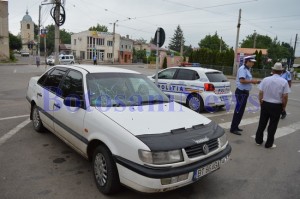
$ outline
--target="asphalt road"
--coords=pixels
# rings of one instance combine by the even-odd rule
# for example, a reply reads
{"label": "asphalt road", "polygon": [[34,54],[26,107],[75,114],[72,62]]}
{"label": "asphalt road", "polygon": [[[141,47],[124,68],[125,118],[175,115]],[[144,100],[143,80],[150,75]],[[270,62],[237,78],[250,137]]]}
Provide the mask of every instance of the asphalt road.
{"label": "asphalt road", "polygon": [[[276,135],[278,136],[275,141],[277,148],[273,149],[266,149],[262,146],[256,146],[253,138],[258,124],[259,111],[254,102],[248,104],[241,126],[244,130],[241,137],[232,134],[227,130],[232,118],[233,103],[229,108],[213,113],[202,113],[206,116],[220,124],[226,131],[231,145],[233,149],[230,161],[219,170],[205,177],[196,183],[186,187],[165,193],[151,194],[142,194],[123,187],[121,192],[109,197],[100,193],[95,186],[90,163],[49,132],[40,134],[34,131],[31,123],[28,119],[29,110],[25,95],[30,77],[42,74],[45,69],[43,65],[39,68],[33,65],[12,65],[8,66],[0,65],[0,187],[0,199],[36,198],[61,198],[65,199],[72,198],[123,198],[138,199],[143,198],[150,199],[154,198],[193,199],[203,198],[258,199],[262,198],[283,199],[300,199],[300,125],[299,121],[300,111],[300,84],[293,84],[287,109],[288,115],[286,119],[280,121]],[[152,74],[156,71],[140,65],[122,66],[122,68],[129,68],[148,75]],[[253,100],[258,91],[255,86],[251,93]],[[234,83],[231,79],[232,85],[232,92],[235,88]]]}

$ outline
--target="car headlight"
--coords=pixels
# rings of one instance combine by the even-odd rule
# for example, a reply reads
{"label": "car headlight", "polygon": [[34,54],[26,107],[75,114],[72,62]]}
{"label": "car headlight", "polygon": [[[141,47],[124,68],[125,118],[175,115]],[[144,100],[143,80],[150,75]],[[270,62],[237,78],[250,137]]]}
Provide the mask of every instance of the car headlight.
{"label": "car headlight", "polygon": [[151,164],[155,164],[160,165],[165,164],[169,164],[183,161],[183,157],[182,152],[181,150],[163,151],[159,152],[154,152],[143,150],[140,149],[138,152],[139,153],[139,157],[143,162]]}
{"label": "car headlight", "polygon": [[220,147],[222,147],[228,143],[227,137],[225,133],[220,137],[219,136]]}

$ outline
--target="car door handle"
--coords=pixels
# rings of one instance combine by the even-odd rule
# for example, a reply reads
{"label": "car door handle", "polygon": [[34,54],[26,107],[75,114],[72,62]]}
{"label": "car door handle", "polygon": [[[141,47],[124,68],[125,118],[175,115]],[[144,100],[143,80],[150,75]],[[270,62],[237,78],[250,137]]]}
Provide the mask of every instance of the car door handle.
{"label": "car door handle", "polygon": [[42,94],[41,93],[37,93],[37,97],[38,96],[42,97]]}
{"label": "car door handle", "polygon": [[61,108],[59,104],[54,103],[54,106],[58,108],[59,110]]}

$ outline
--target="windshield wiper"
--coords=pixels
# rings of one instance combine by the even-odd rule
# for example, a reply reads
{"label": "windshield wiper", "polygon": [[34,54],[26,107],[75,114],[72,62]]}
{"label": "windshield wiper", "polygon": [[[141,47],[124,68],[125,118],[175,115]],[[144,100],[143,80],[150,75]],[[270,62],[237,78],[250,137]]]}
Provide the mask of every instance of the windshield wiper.
{"label": "windshield wiper", "polygon": [[152,101],[148,100],[146,101],[142,101],[141,100],[140,105],[151,104],[158,104],[163,103],[167,103],[170,101],[160,100],[150,100]]}

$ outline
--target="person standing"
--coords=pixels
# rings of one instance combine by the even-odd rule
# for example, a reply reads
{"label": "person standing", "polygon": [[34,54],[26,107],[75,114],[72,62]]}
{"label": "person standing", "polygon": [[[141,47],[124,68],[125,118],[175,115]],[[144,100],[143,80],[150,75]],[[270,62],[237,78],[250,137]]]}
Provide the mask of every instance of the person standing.
{"label": "person standing", "polygon": [[36,57],[36,64],[38,68],[40,64],[40,58],[38,54]]}
{"label": "person standing", "polygon": [[261,109],[259,123],[255,139],[257,145],[261,145],[263,143],[264,131],[269,121],[267,132],[267,139],[265,144],[265,148],[275,148],[276,146],[274,143],[274,138],[282,111],[285,110],[287,104],[288,98],[288,93],[291,92],[287,81],[280,77],[283,69],[282,64],[279,62],[272,67],[273,75],[262,80],[259,86],[259,100],[261,105]]}
{"label": "person standing", "polygon": [[252,79],[252,75],[250,71],[256,61],[254,57],[255,56],[248,56],[244,58],[244,65],[241,66],[238,70],[236,80],[236,85],[237,87],[235,92],[236,100],[236,105],[231,125],[230,132],[237,135],[241,135],[240,131],[242,131],[243,130],[239,128],[239,125],[243,116],[246,106],[249,95],[249,93],[252,88],[252,84],[258,84],[260,81]]}
{"label": "person standing", "polygon": [[97,57],[98,56],[94,55],[93,60],[93,64],[96,65],[97,65]]}
{"label": "person standing", "polygon": [[[281,75],[281,77],[285,79],[288,83],[289,87],[291,88],[292,79],[291,74],[287,69],[286,71],[286,65],[283,65],[283,71]],[[281,119],[284,119],[287,115],[286,111],[284,110],[283,110],[281,115]]]}

